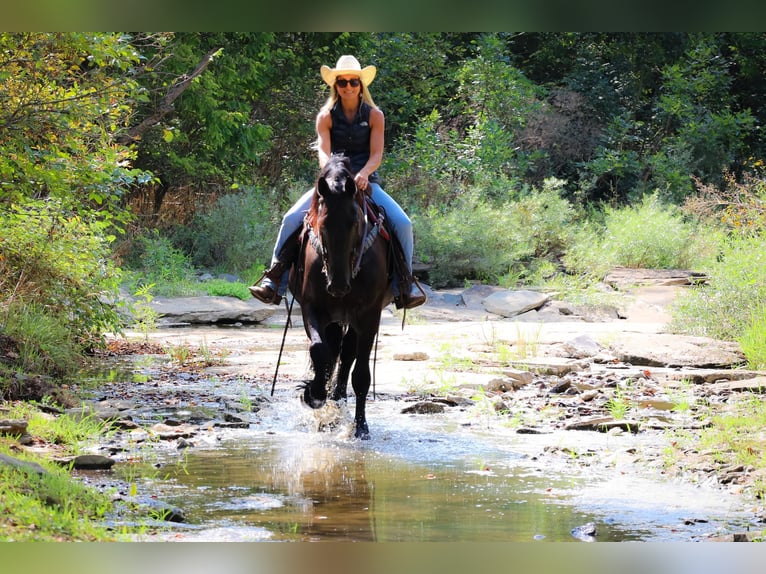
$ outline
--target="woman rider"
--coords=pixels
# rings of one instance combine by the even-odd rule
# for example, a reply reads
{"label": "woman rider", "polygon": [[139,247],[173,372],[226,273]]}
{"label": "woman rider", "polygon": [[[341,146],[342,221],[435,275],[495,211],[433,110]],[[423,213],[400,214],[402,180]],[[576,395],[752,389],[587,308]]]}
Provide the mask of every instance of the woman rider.
{"label": "woman rider", "polygon": [[[331,88],[330,96],[316,117],[317,146],[320,168],[324,166],[332,154],[341,154],[349,158],[357,187],[370,195],[373,201],[384,209],[388,223],[400,242],[410,275],[412,274],[412,259],[414,247],[412,222],[396,201],[380,187],[376,171],[382,162],[385,120],[383,112],[375,105],[368,89],[376,74],[376,66],[368,65],[363,70],[355,56],[344,55],[337,61],[335,69],[325,65],[320,68],[321,77]],[[253,296],[264,303],[278,304],[287,289],[287,274],[296,250],[286,243],[300,229],[314,192],[313,187],[297,201],[283,217],[273,254],[271,266],[260,285],[249,287]],[[412,308],[423,304],[427,298],[414,282],[398,279],[400,284],[409,286],[401,292],[395,287],[395,299],[399,308]]]}

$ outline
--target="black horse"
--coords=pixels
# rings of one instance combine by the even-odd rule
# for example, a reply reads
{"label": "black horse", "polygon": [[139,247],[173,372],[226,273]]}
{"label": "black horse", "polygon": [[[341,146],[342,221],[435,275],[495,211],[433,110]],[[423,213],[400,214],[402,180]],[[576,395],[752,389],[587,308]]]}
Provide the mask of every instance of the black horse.
{"label": "black horse", "polygon": [[314,379],[306,384],[303,400],[314,409],[324,406],[328,395],[328,385],[339,362],[337,377],[331,398],[338,401],[346,398],[348,377],[352,375],[352,386],[356,397],[355,418],[355,437],[369,439],[369,431],[365,415],[366,399],[371,380],[370,355],[379,328],[381,312],[393,299],[389,268],[389,245],[382,227],[383,218],[368,213],[363,193],[357,189],[348,160],[340,156],[333,156],[319,173],[312,201],[303,229],[302,248],[297,267],[291,271],[290,288],[301,307],[305,330],[310,342],[310,353],[314,374]]}

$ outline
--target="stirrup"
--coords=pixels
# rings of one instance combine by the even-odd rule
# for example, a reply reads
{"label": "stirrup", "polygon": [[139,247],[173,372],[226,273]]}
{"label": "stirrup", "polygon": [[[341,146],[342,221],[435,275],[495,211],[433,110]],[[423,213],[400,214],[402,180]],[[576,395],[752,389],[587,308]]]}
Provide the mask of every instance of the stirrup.
{"label": "stirrup", "polygon": [[277,305],[282,301],[282,296],[278,294],[277,290],[267,285],[265,286],[253,285],[249,287],[250,294],[258,300],[265,304],[270,304]]}
{"label": "stirrup", "polygon": [[400,295],[393,300],[397,309],[411,309],[422,305],[426,303],[427,297],[424,291],[416,281],[410,284],[409,293],[400,293]]}

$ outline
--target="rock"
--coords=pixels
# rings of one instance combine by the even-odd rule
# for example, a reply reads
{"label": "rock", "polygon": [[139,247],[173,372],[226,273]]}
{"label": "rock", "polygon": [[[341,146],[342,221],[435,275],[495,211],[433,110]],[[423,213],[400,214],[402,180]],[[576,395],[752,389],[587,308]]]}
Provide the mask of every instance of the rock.
{"label": "rock", "polygon": [[409,407],[402,409],[402,414],[437,414],[442,413],[446,410],[444,404],[427,401],[419,402]]}
{"label": "rock", "polygon": [[483,304],[486,311],[508,318],[517,316],[532,310],[542,307],[549,299],[549,295],[529,290],[519,290],[517,291],[500,291],[492,294],[484,299]]}
{"label": "rock", "polygon": [[662,367],[686,367],[709,368],[732,367],[742,363],[746,360],[737,343],[721,341],[706,337],[698,337],[660,333],[655,334],[625,333],[611,343],[609,349],[620,361],[636,365]]}
{"label": "rock", "polygon": [[164,521],[181,523],[187,521],[183,510],[166,502],[154,499],[150,496],[133,496],[124,498],[124,502],[139,508],[144,509],[151,518]]}
{"label": "rock", "polygon": [[100,455],[80,455],[72,458],[73,468],[80,470],[108,470],[114,465],[115,461],[111,458]]}
{"label": "rock", "polygon": [[621,290],[640,285],[662,285],[666,286],[679,285],[692,285],[706,282],[707,278],[704,273],[690,270],[668,269],[635,269],[618,267],[612,270],[604,279],[604,283],[616,289]]}
{"label": "rock", "polygon": [[531,372],[512,369],[505,369],[503,372],[503,377],[490,380],[484,387],[487,392],[505,392],[515,390],[532,383],[534,380],[534,376]]}
{"label": "rock", "polygon": [[47,473],[44,468],[39,464],[32,462],[20,460],[0,452],[0,464],[13,467],[27,472],[31,472],[40,475],[48,474]]}
{"label": "rock", "polygon": [[616,428],[636,434],[639,430],[639,422],[631,420],[616,420],[610,417],[594,417],[592,418],[584,419],[570,423],[565,426],[565,430],[592,430],[602,432],[608,432]]}
{"label": "rock", "polygon": [[152,309],[160,315],[162,324],[197,324],[220,323],[261,323],[273,316],[280,308],[276,306],[266,305],[254,299],[245,301],[232,297],[201,296],[197,297],[169,298],[157,297],[152,300],[151,305]]}
{"label": "rock", "polygon": [[21,436],[26,434],[28,423],[27,421],[20,419],[0,419],[0,435]]}
{"label": "rock", "polygon": [[563,344],[563,347],[570,357],[579,359],[596,356],[601,352],[602,346],[589,335],[585,334],[574,337]]}
{"label": "rock", "polygon": [[238,276],[231,274],[226,273],[222,273],[217,276],[218,279],[223,280],[229,282],[238,282],[241,280]]}
{"label": "rock", "polygon": [[500,287],[487,285],[480,285],[473,285],[461,293],[461,297],[466,307],[475,309],[479,308],[483,308],[483,301],[493,294],[500,292],[506,292],[506,290]]}
{"label": "rock", "polygon": [[592,522],[588,522],[590,523],[573,528],[570,532],[573,537],[579,540],[586,542],[593,542],[596,540],[597,530],[596,524]]}
{"label": "rock", "polygon": [[710,389],[713,394],[718,394],[734,392],[750,392],[763,394],[766,393],[766,376],[759,376],[754,378],[738,381],[733,381],[721,383],[716,383],[711,385]]}
{"label": "rock", "polygon": [[540,375],[553,375],[561,377],[569,373],[578,372],[589,368],[589,364],[584,361],[566,358],[550,357],[538,358],[531,360],[518,361],[517,364],[532,373]]}
{"label": "rock", "polygon": [[159,423],[152,426],[150,431],[162,440],[172,440],[182,438],[191,438],[197,434],[197,429],[190,425],[169,426],[164,424]]}
{"label": "rock", "polygon": [[412,351],[414,352],[396,353],[393,354],[393,360],[402,361],[425,361],[429,359],[429,357],[427,353],[419,351]]}

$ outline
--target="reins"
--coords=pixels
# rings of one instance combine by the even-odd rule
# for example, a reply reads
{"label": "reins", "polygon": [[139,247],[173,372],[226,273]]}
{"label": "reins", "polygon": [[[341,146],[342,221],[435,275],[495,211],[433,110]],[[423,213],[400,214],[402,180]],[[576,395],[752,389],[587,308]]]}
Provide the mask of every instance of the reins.
{"label": "reins", "polygon": [[291,323],[291,316],[295,297],[293,296],[288,307],[286,300],[285,303],[287,310],[287,318],[284,329],[274,375],[271,390],[271,396],[273,396],[282,356],[286,339],[287,331]]}

